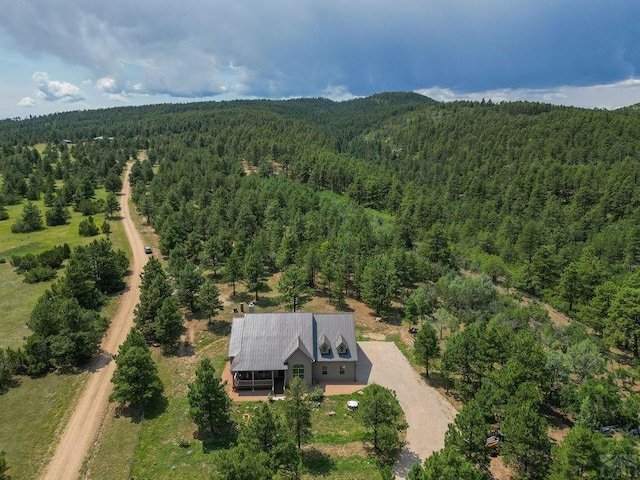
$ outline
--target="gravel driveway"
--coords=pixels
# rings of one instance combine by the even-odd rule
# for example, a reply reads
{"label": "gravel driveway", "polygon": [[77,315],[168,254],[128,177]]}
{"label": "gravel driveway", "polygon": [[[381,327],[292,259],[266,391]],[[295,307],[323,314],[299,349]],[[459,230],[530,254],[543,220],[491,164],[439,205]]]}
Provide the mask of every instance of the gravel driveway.
{"label": "gravel driveway", "polygon": [[404,412],[408,426],[406,441],[394,469],[397,478],[405,478],[409,468],[416,462],[422,462],[432,453],[444,447],[444,436],[457,411],[448,403],[444,397],[426,383],[414,370],[395,344],[390,342],[375,342],[359,342],[357,377],[358,382],[375,383],[395,391],[399,402]]}

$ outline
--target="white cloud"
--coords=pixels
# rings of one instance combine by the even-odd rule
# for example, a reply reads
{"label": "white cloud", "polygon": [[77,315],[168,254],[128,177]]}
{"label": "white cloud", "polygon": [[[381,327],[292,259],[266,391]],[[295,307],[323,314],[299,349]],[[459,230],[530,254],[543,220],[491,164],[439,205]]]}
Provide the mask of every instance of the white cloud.
{"label": "white cloud", "polygon": [[504,101],[531,101],[561,105],[588,108],[599,108],[614,109],[640,102],[640,78],[630,78],[622,81],[606,84],[587,86],[562,86],[554,88],[536,89],[524,88],[500,89],[472,92],[458,92],[448,88],[434,87],[416,90],[416,92],[439,101],[471,100],[469,101],[491,100],[496,103]]}
{"label": "white cloud", "polygon": [[36,101],[31,97],[27,96],[20,99],[17,105],[21,107],[35,107],[36,105]]}
{"label": "white cloud", "polygon": [[119,88],[115,79],[110,77],[101,77],[96,82],[96,88],[101,91],[107,93],[113,93],[118,92]]}
{"label": "white cloud", "polygon": [[108,99],[112,101],[115,101],[123,103],[129,103],[129,100],[126,94],[122,93],[113,93],[108,95]]}
{"label": "white cloud", "polygon": [[37,96],[51,102],[59,101],[71,103],[81,101],[85,99],[85,97],[81,90],[76,86],[70,83],[62,81],[50,80],[48,72],[35,72],[32,77],[38,88]]}
{"label": "white cloud", "polygon": [[347,87],[343,85],[329,85],[322,93],[322,97],[330,99],[334,101],[341,101],[350,100],[358,97],[349,92]]}

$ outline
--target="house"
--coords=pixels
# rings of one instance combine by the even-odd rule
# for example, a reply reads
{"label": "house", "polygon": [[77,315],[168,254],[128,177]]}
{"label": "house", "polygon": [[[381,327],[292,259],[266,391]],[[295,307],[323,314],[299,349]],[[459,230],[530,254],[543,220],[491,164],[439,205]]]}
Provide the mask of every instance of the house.
{"label": "house", "polygon": [[321,382],[356,382],[357,350],[354,315],[350,313],[323,314],[309,313],[248,313],[243,317],[233,319],[228,354],[234,389],[268,389],[281,394],[286,385],[296,376],[302,378],[309,385]]}

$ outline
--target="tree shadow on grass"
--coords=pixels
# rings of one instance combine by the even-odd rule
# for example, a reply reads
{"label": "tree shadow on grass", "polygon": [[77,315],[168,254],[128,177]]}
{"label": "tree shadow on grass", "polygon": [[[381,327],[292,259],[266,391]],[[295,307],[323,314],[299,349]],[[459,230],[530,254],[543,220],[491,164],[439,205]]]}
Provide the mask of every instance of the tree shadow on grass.
{"label": "tree shadow on grass", "polygon": [[430,386],[434,388],[441,388],[448,392],[452,388],[453,384],[451,380],[444,376],[439,372],[434,371],[430,369],[429,376],[428,378],[425,372],[420,373],[420,375],[426,383]]}
{"label": "tree shadow on grass", "polygon": [[226,320],[211,320],[207,325],[207,330],[212,333],[220,335],[225,336],[229,335],[231,331],[231,323]]}
{"label": "tree shadow on grass", "polygon": [[144,417],[148,419],[154,419],[158,417],[166,411],[168,404],[168,399],[163,395],[159,395],[150,402],[145,409],[144,413]]}
{"label": "tree shadow on grass", "polygon": [[213,436],[209,433],[203,433],[198,430],[194,433],[194,437],[202,442],[203,453],[208,453],[212,451],[224,450],[229,448],[236,442],[238,434],[237,427],[233,424],[229,424],[228,428],[218,432]]}
{"label": "tree shadow on grass", "polygon": [[304,468],[313,476],[328,476],[336,467],[336,462],[327,454],[322,452],[317,449],[312,447],[304,451],[302,461]]}

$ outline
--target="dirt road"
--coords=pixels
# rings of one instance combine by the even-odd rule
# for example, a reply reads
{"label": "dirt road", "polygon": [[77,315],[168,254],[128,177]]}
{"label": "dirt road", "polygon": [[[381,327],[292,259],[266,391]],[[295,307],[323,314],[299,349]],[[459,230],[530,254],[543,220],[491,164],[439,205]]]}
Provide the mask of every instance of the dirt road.
{"label": "dirt road", "polygon": [[395,391],[398,400],[404,412],[408,426],[405,444],[394,467],[395,478],[404,478],[414,462],[422,462],[434,452],[444,447],[444,438],[449,424],[455,419],[456,411],[439,392],[427,385],[411,366],[395,344],[388,342],[359,342],[359,356],[357,370],[358,382],[375,383]]}
{"label": "dirt road", "polygon": [[75,480],[78,476],[83,462],[91,444],[95,439],[108,408],[108,397],[112,389],[110,381],[115,369],[115,364],[111,356],[116,353],[120,345],[125,339],[133,324],[134,309],[139,300],[140,275],[147,260],[143,250],[144,245],[131,217],[128,204],[131,190],[128,180],[130,164],[125,176],[123,194],[120,198],[121,206],[120,214],[127,237],[132,248],[131,274],[128,278],[127,286],[121,295],[119,307],[101,344],[101,353],[90,367],[90,375],[87,384],[61,437],[54,454],[42,478],[48,480]]}

